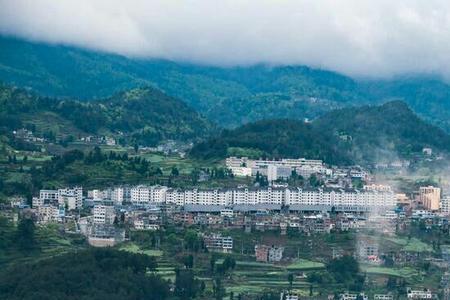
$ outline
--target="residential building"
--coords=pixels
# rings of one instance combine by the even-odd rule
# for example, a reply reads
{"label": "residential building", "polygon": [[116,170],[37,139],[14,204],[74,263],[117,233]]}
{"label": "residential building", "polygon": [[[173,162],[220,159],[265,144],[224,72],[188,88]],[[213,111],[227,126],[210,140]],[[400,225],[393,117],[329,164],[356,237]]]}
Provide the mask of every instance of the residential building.
{"label": "residential building", "polygon": [[93,223],[98,224],[102,224],[111,225],[115,222],[114,221],[116,215],[114,206],[110,206],[101,204],[102,205],[95,205],[93,209]]}
{"label": "residential building", "polygon": [[256,245],[255,247],[255,251],[256,261],[265,262],[277,262],[281,261],[283,254],[284,249],[283,247],[279,247],[272,245],[273,246],[260,245]]}
{"label": "residential building", "polygon": [[375,294],[374,296],[374,300],[394,300],[394,296],[393,295],[389,293],[390,294]]}
{"label": "residential building", "polygon": [[425,187],[420,187],[419,192],[419,200],[422,205],[426,210],[433,211],[437,211],[440,209],[441,189],[437,187],[429,186]]}
{"label": "residential building", "polygon": [[359,299],[368,300],[368,296],[363,293],[359,294],[345,293],[341,294],[340,293],[339,298],[341,300],[357,300],[359,295]]}
{"label": "residential building", "polygon": [[61,205],[65,206],[70,210],[80,209],[82,207],[83,195],[83,191],[81,187],[76,187],[72,188],[58,189],[58,199],[59,205]]}
{"label": "residential building", "polygon": [[203,238],[205,246],[209,251],[214,251],[228,253],[232,251],[233,247],[233,241],[232,237],[228,236],[223,236],[219,234],[213,234],[209,235],[205,235]]}
{"label": "residential building", "polygon": [[431,290],[425,288],[425,289],[414,290],[410,288],[407,288],[407,298],[410,299],[432,299],[433,297]]}

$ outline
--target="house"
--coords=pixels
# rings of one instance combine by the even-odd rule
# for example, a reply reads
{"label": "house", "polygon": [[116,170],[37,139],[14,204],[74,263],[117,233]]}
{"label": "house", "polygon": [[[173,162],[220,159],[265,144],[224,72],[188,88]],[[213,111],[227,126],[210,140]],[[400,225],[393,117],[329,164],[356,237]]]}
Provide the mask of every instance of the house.
{"label": "house", "polygon": [[341,294],[340,293],[339,298],[341,300],[355,300],[357,299],[368,300],[368,296],[363,293],[359,294],[345,293]]}
{"label": "house", "polygon": [[205,246],[209,251],[214,251],[228,253],[232,251],[233,247],[233,241],[232,237],[228,236],[223,236],[219,234],[213,234],[209,235],[205,235],[203,238]]}
{"label": "house", "polygon": [[282,247],[277,247],[273,245],[272,246],[260,245],[256,245],[255,248],[255,252],[256,260],[262,262],[278,262],[282,260],[284,248]]}
{"label": "house", "polygon": [[394,300],[394,299],[393,295],[389,293],[390,294],[375,294],[374,296],[374,300]]}
{"label": "house", "polygon": [[410,289],[412,288],[407,288],[407,298],[410,299],[432,299],[433,297],[432,291],[426,288],[417,290]]}

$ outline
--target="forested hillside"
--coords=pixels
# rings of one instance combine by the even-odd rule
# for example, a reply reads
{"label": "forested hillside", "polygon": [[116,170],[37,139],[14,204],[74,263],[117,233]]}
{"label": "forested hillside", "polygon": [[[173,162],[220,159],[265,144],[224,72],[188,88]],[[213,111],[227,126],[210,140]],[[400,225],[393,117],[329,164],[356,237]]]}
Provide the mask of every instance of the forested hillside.
{"label": "forested hillside", "polygon": [[321,159],[329,163],[338,164],[358,163],[363,164],[371,164],[386,160],[392,160],[409,157],[416,153],[420,153],[423,147],[430,147],[435,150],[444,153],[450,153],[450,136],[441,129],[426,123],[411,111],[406,104],[400,101],[394,101],[378,106],[367,106],[356,108],[347,108],[333,111],[324,115],[311,123],[295,120],[276,120],[260,121],[242,126],[233,130],[224,130],[220,136],[198,144],[193,148],[191,154],[197,157],[225,157],[230,149],[237,147],[252,150],[257,150],[265,156],[277,158],[284,157],[303,157]]}
{"label": "forested hillside", "polygon": [[0,271],[0,299],[78,299],[140,299],[157,300],[169,298],[169,287],[167,283],[155,275],[150,275],[145,273],[156,268],[156,263],[154,259],[144,254],[135,254],[109,249],[94,249],[60,255],[53,258],[33,263],[18,264],[10,268]]}
{"label": "forested hillside", "polygon": [[24,127],[32,127],[34,132],[44,136],[53,137],[57,135],[75,138],[79,135],[94,134],[108,134],[127,141],[144,145],[154,145],[163,140],[169,139],[182,140],[194,140],[200,137],[204,137],[214,130],[214,126],[183,102],[150,87],[135,89],[129,91],[118,93],[109,98],[82,102],[76,100],[42,97],[21,89],[0,85],[0,128],[4,134],[9,134],[14,130]]}
{"label": "forested hillside", "polygon": [[156,87],[171,95],[181,99],[214,122],[222,126],[231,127],[258,120],[272,118],[313,119],[331,110],[348,106],[357,106],[387,102],[395,99],[405,101],[418,115],[450,132],[450,86],[439,78],[425,77],[397,78],[390,80],[359,81],[336,73],[299,66],[274,67],[262,66],[224,68],[200,66],[159,60],[132,59],[121,56],[83,50],[71,47],[40,44],[0,36],[0,80],[23,87],[30,87],[39,93],[52,96],[74,97],[86,100],[108,97],[120,91],[147,85]]}

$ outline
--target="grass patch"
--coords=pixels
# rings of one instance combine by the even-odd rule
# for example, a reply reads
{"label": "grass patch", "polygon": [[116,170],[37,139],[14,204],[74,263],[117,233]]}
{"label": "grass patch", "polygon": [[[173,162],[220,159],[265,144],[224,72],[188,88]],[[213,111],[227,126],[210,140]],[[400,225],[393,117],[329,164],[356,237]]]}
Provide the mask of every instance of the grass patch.
{"label": "grass patch", "polygon": [[306,270],[321,269],[325,268],[325,265],[323,263],[319,262],[312,261],[304,259],[300,259],[287,266],[287,269],[290,270]]}
{"label": "grass patch", "polygon": [[158,257],[162,256],[163,254],[164,253],[160,250],[155,250],[151,249],[145,250],[142,249],[137,245],[133,243],[126,243],[128,244],[124,244],[119,247],[119,250],[125,251],[133,253],[144,254],[149,256]]}
{"label": "grass patch", "polygon": [[409,267],[399,268],[393,268],[374,266],[362,265],[361,267],[362,271],[366,272],[369,274],[392,276],[406,278],[410,278],[415,275],[419,275],[418,274],[417,270],[414,269]]}

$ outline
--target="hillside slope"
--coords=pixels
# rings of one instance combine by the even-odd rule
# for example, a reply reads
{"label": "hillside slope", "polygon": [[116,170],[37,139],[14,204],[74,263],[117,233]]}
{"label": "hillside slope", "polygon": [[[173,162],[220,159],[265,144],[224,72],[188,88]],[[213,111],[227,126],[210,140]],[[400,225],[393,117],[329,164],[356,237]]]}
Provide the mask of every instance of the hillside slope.
{"label": "hillside slope", "polygon": [[220,136],[198,144],[193,148],[191,154],[198,157],[226,157],[228,149],[235,147],[259,150],[267,157],[303,157],[321,159],[329,163],[338,164],[358,163],[366,165],[388,160],[392,161],[401,158],[409,158],[416,153],[421,152],[423,147],[432,147],[436,152],[450,153],[450,136],[441,129],[426,123],[410,110],[406,104],[400,101],[392,101],[379,106],[366,106],[355,108],[346,108],[330,112],[311,123],[307,123],[296,120],[278,120],[260,121],[242,126],[233,130],[224,130]]}
{"label": "hillside slope", "polygon": [[216,127],[183,102],[150,87],[136,89],[116,94],[109,98],[84,102],[67,99],[59,99],[39,96],[21,89],[0,85],[0,128],[3,133],[9,133],[13,130],[31,126],[39,135],[74,136],[91,134],[112,135],[130,142],[137,142],[143,145],[153,145],[165,139],[185,140],[194,140],[209,135]]}
{"label": "hillside slope", "polygon": [[308,118],[313,119],[331,110],[349,106],[357,106],[387,102],[395,99],[404,101],[417,113],[426,120],[443,128],[450,132],[450,86],[438,78],[418,77],[389,80],[358,81],[336,73],[304,67],[274,67],[262,66],[223,68],[191,65],[160,60],[138,60],[115,55],[83,50],[77,48],[33,43],[6,37],[0,37],[0,80],[23,87],[31,87],[39,93],[52,96],[74,97],[87,100],[95,98],[104,98],[120,91],[145,85],[150,85],[162,90],[168,94],[181,99],[214,122],[226,127],[231,127],[258,120],[279,118],[300,119]]}

